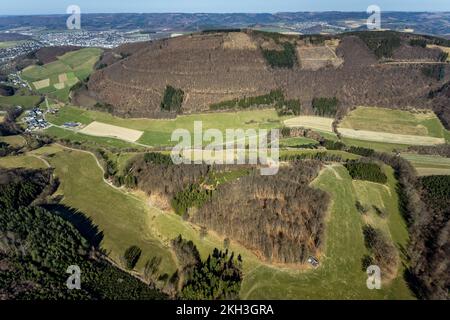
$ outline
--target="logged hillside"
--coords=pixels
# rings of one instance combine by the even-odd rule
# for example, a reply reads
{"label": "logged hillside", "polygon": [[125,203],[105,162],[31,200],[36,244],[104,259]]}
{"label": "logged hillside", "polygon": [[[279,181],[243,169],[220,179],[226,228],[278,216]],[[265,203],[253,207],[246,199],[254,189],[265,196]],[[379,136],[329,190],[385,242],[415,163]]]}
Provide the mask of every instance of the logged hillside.
{"label": "logged hillside", "polygon": [[[273,90],[282,89],[288,99],[300,100],[304,112],[311,112],[311,101],[316,97],[337,97],[343,108],[360,105],[374,105],[393,108],[410,106],[431,108],[433,100],[429,98],[429,92],[439,88],[445,80],[449,81],[449,67],[440,62],[443,58],[441,49],[424,47],[421,42],[409,35],[393,33],[364,33],[346,34],[334,37],[328,36],[290,36],[252,31],[236,32],[215,32],[187,35],[181,37],[125,46],[106,53],[98,65],[98,70],[92,74],[86,88],[74,95],[74,103],[90,107],[108,106],[108,110],[118,115],[138,117],[167,117],[166,113],[161,111],[161,105],[167,85],[184,91],[184,98],[180,112],[187,113],[209,110],[211,104],[234,99],[264,95]],[[436,43],[437,39],[427,39],[428,43]]]}

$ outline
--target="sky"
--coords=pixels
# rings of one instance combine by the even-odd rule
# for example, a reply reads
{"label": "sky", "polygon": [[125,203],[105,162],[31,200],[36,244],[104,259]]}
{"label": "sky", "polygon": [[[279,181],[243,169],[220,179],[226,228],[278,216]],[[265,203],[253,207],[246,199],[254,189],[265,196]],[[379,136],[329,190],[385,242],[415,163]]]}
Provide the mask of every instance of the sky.
{"label": "sky", "polygon": [[72,4],[80,6],[82,13],[99,13],[122,12],[148,13],[153,12],[199,12],[216,13],[254,12],[262,13],[312,11],[365,11],[369,5],[378,5],[384,11],[450,11],[450,0],[67,0],[0,0],[0,15],[35,14],[65,14],[66,8]]}

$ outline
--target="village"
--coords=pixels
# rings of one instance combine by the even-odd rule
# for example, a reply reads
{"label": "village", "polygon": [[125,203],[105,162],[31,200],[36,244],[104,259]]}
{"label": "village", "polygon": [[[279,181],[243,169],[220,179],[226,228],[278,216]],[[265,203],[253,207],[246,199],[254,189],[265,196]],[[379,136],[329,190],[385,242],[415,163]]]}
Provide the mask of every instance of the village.
{"label": "village", "polygon": [[27,125],[26,132],[30,132],[38,130],[46,129],[50,126],[49,122],[45,119],[45,113],[55,114],[59,111],[56,109],[49,109],[46,111],[44,111],[38,107],[36,107],[31,110],[26,111],[25,114],[26,115],[23,119],[24,123],[28,124]]}

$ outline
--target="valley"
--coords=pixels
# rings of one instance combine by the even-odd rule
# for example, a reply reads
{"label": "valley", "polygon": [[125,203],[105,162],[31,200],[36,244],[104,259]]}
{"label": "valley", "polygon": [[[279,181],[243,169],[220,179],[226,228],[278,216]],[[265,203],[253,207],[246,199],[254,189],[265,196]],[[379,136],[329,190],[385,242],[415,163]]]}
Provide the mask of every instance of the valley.
{"label": "valley", "polygon": [[[445,229],[433,225],[432,213],[436,211],[429,199],[446,192],[435,185],[445,185],[450,174],[448,87],[450,76],[445,47],[437,37],[391,32],[367,32],[333,35],[288,35],[248,29],[237,30],[200,32],[144,43],[127,44],[113,49],[83,48],[56,49],[44,54],[48,61],[27,66],[16,75],[26,83],[10,95],[0,95],[0,110],[6,110],[0,119],[0,169],[26,172],[50,172],[54,185],[28,205],[41,208],[74,226],[82,236],[97,241],[91,246],[99,254],[92,259],[103,260],[171,299],[213,296],[239,298],[245,300],[333,299],[366,300],[413,300],[421,297],[410,276],[418,274],[428,248],[421,228],[437,228],[436,235]],[[193,137],[196,121],[201,121],[203,130],[213,129],[222,136],[229,128],[253,131],[277,129],[280,133],[279,146],[271,140],[264,150],[277,154],[277,175],[259,175],[263,164],[207,164],[206,141],[182,154],[187,161],[200,152],[203,160],[199,163],[174,164],[169,155],[178,141],[170,141],[175,130],[183,129]],[[231,253],[226,269],[236,271],[233,285],[222,292],[190,291],[211,259],[227,258]],[[381,290],[369,290],[366,282],[369,265],[378,265],[382,271]],[[27,129],[26,117],[33,108],[49,125],[42,129]],[[248,136],[241,150],[233,150],[234,158],[240,152],[250,157]],[[418,209],[423,209],[426,219],[418,219]],[[423,288],[427,280],[420,279]]]}

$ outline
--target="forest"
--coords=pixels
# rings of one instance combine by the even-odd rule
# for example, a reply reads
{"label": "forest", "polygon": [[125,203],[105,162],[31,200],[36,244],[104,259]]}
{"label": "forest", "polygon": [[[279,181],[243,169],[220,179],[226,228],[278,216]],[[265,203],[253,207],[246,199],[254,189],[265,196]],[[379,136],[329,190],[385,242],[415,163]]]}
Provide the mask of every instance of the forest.
{"label": "forest", "polygon": [[319,98],[314,98],[312,101],[312,106],[316,114],[320,116],[325,116],[334,117],[336,114],[338,108],[339,102],[337,98],[336,97],[330,98],[321,97]]}
{"label": "forest", "polygon": [[192,241],[186,241],[181,235],[172,241],[172,245],[176,253],[177,258],[180,262],[182,268],[181,272],[183,281],[181,291],[180,289],[179,298],[185,300],[229,300],[238,299],[242,280],[242,260],[240,254],[236,259],[233,253],[229,253],[227,249],[225,253],[215,248],[206,260],[202,261],[198,250]]}
{"label": "forest", "polygon": [[420,299],[449,299],[450,276],[449,255],[450,242],[449,231],[450,225],[449,220],[450,196],[449,198],[450,181],[449,176],[435,176],[418,178],[414,169],[408,161],[400,157],[383,153],[375,153],[375,158],[394,168],[398,183],[397,187],[399,198],[400,209],[408,225],[410,238],[410,243],[406,251],[409,262],[407,273],[408,282],[411,288]]}
{"label": "forest", "polygon": [[385,184],[387,181],[387,176],[383,172],[381,168],[378,164],[372,162],[360,161],[352,160],[345,163],[345,167],[346,167],[350,175],[354,179],[361,180],[365,180],[373,182]]}
{"label": "forest", "polygon": [[263,55],[269,65],[273,68],[283,68],[292,69],[297,63],[297,58],[295,46],[289,42],[285,42],[281,45],[283,46],[283,50],[274,50],[262,49]]}
{"label": "forest", "polygon": [[324,218],[328,207],[329,197],[325,192],[313,188],[308,185],[317,175],[321,166],[318,161],[298,161],[287,167],[282,167],[276,176],[262,176],[255,172],[227,184],[220,185],[209,200],[188,218],[193,222],[239,241],[247,247],[256,251],[267,261],[286,263],[303,263],[311,255],[315,255],[321,246],[324,227]]}
{"label": "forest", "polygon": [[248,247],[259,252],[267,260],[285,263],[302,263],[310,255],[314,255],[320,247],[322,242],[324,216],[328,207],[329,197],[325,192],[310,187],[309,183],[317,176],[322,164],[318,161],[310,160],[305,161],[293,160],[290,166],[282,167],[277,175],[269,177],[260,176],[258,171],[248,166],[243,166],[239,168],[226,166],[184,165],[158,164],[154,156],[146,156],[152,159],[147,163],[144,156],[137,156],[130,164],[129,172],[135,177],[139,189],[147,193],[153,202],[166,209],[173,209],[176,213],[201,226],[240,241]]}
{"label": "forest", "polygon": [[[0,274],[0,298],[26,300],[36,299],[40,300],[59,299],[75,300],[84,299],[88,300],[107,299],[164,299],[165,295],[151,288],[146,284],[111,265],[103,259],[103,253],[97,248],[80,235],[79,231],[71,224],[60,216],[34,204],[38,199],[43,197],[49,185],[53,185],[51,170],[19,170],[0,170],[0,263],[2,270]],[[81,284],[81,290],[69,290],[66,284],[69,274],[65,272],[70,265],[78,265],[82,271]]]}
{"label": "forest", "polygon": [[164,93],[163,99],[161,103],[161,110],[163,111],[172,112],[176,112],[176,113],[180,112],[182,105],[184,97],[184,93],[183,90],[175,88],[171,86],[167,86]]}
{"label": "forest", "polygon": [[449,260],[450,252],[450,183],[450,176],[431,176],[419,178],[421,204],[423,205],[419,208],[421,216],[417,219],[411,227],[411,241],[410,252],[411,260],[410,279],[418,296],[424,299],[449,299],[450,277],[450,264]]}

